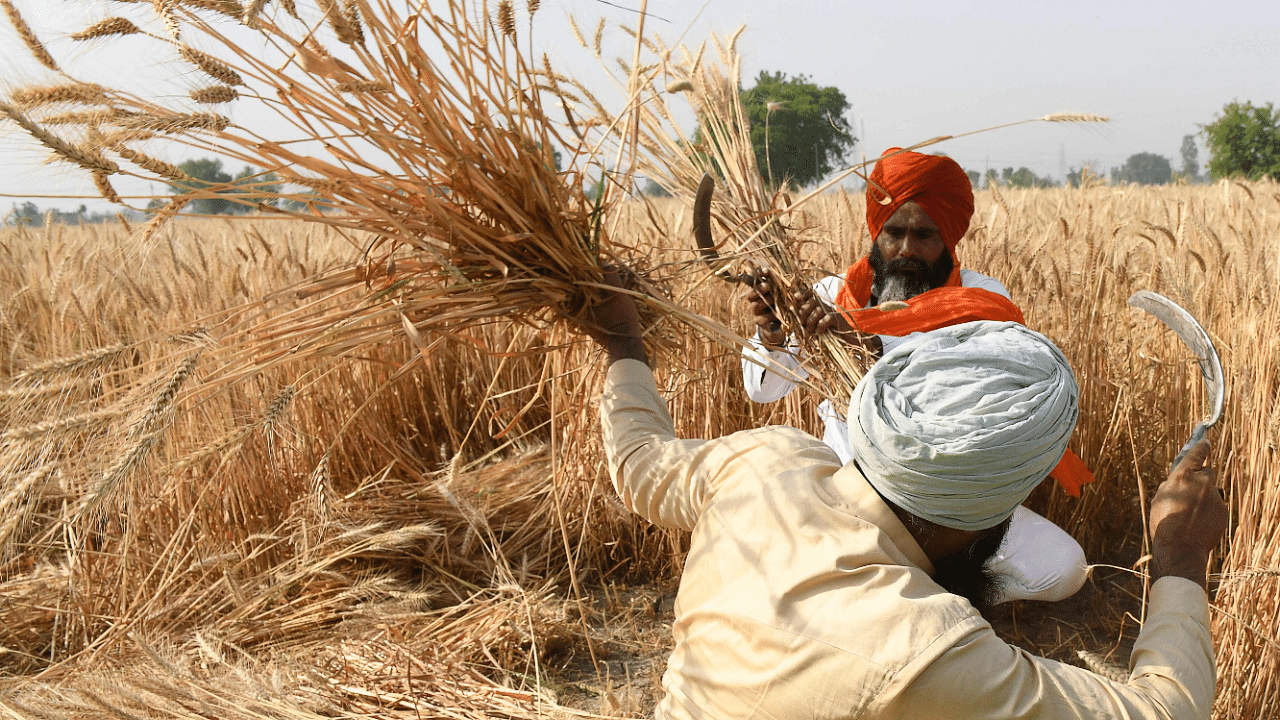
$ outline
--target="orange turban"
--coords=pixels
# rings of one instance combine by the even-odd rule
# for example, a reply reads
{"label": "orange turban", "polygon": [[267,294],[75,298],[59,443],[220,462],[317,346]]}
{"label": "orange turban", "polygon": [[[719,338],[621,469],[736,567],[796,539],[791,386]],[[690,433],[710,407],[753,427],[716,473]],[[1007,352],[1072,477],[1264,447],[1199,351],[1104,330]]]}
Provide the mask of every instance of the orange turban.
{"label": "orange turban", "polygon": [[[904,152],[892,157],[882,157],[875,166],[870,176],[871,183],[867,187],[866,212],[868,227],[873,241],[878,237],[885,222],[907,201],[917,202],[939,229],[941,237],[954,259],[956,246],[967,230],[974,210],[974,199],[968,174],[951,158],[911,152]],[[876,189],[877,185],[889,193],[889,203],[881,204],[886,195]],[[885,156],[901,149],[894,147],[885,151]]]}

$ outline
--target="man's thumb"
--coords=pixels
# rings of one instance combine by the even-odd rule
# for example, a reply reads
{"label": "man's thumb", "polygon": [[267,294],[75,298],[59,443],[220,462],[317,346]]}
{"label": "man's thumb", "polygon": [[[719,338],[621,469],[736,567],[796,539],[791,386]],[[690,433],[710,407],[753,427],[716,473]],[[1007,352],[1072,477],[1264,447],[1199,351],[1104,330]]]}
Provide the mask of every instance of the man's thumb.
{"label": "man's thumb", "polygon": [[1187,471],[1192,472],[1201,469],[1205,464],[1208,459],[1211,452],[1211,443],[1206,439],[1199,442],[1190,449],[1175,470],[1181,469],[1185,467]]}

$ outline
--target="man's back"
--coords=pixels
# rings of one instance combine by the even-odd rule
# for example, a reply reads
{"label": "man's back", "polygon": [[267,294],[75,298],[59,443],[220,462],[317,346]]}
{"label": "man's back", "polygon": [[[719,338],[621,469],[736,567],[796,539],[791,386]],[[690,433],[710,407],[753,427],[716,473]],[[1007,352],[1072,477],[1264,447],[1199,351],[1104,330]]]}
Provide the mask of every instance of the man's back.
{"label": "man's back", "polygon": [[659,717],[703,717],[791,716],[803,706],[806,718],[874,716],[908,680],[949,646],[940,640],[987,626],[979,614],[961,597],[943,593],[926,573],[929,562],[907,531],[852,464],[841,469],[836,458],[814,438],[789,428],[767,428],[734,436],[735,459],[724,469],[723,482],[709,489],[694,531],[677,600],[676,647],[663,682],[667,694],[660,707]]}

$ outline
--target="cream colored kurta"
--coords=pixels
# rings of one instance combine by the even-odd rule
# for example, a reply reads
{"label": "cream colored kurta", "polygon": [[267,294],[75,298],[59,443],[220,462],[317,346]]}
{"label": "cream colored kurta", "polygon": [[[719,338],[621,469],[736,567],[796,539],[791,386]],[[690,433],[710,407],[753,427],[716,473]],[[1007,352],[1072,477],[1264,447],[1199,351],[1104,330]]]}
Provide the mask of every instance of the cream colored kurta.
{"label": "cream colored kurta", "polygon": [[647,365],[624,359],[610,368],[601,405],[604,439],[615,487],[627,507],[654,524],[693,531],[676,603],[675,646],[663,679],[665,694],[656,711],[658,718],[1070,718],[1208,718],[1215,685],[1206,593],[1195,582],[1167,577],[1154,584],[1147,620],[1133,652],[1132,676],[1127,684],[1115,683],[1085,670],[1034,656],[1004,643],[966,599],[947,593],[931,580],[932,565],[912,537],[852,464],[842,468],[834,452],[818,439],[790,427],[766,427],[709,441],[675,439],[670,417]]}

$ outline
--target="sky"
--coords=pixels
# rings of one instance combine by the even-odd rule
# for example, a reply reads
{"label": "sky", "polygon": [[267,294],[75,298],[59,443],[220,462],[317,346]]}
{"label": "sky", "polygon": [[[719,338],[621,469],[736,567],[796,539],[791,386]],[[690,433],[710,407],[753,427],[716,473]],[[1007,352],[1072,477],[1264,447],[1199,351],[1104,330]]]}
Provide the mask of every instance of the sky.
{"label": "sky", "polygon": [[[1104,173],[1140,151],[1163,155],[1179,168],[1183,136],[1196,133],[1231,101],[1280,102],[1280,4],[1274,0],[1151,3],[924,0],[913,2],[853,1],[649,0],[647,27],[672,45],[680,38],[693,47],[713,32],[724,36],[745,25],[737,46],[743,58],[742,81],[748,88],[761,70],[807,75],[815,84],[840,88],[851,106],[847,117],[861,141],[858,151],[874,157],[886,148],[1066,110],[1111,117],[1106,125],[1031,124],[946,142],[930,149],[953,157],[969,171],[1026,166],[1038,175],[1061,180],[1065,170],[1088,164]],[[103,2],[82,3],[80,12],[66,0],[15,0],[52,52],[89,79],[127,79],[142,88],[159,87],[175,73],[175,65],[159,60],[140,44],[118,43],[83,49],[64,35],[121,7]],[[611,94],[595,59],[579,48],[568,27],[569,14],[587,34],[603,16],[608,24],[604,41],[614,55],[630,55],[628,38],[615,25],[635,26],[640,0],[544,0],[532,19],[520,18],[539,55],[546,50],[560,67]],[[0,194],[92,194],[92,184],[74,170],[41,163],[43,155],[9,122],[0,126]],[[40,77],[10,27],[0,27],[0,84]],[[109,209],[104,201],[32,198],[41,207]],[[0,196],[0,210],[20,200]],[[1209,158],[1199,137],[1201,167]]]}

